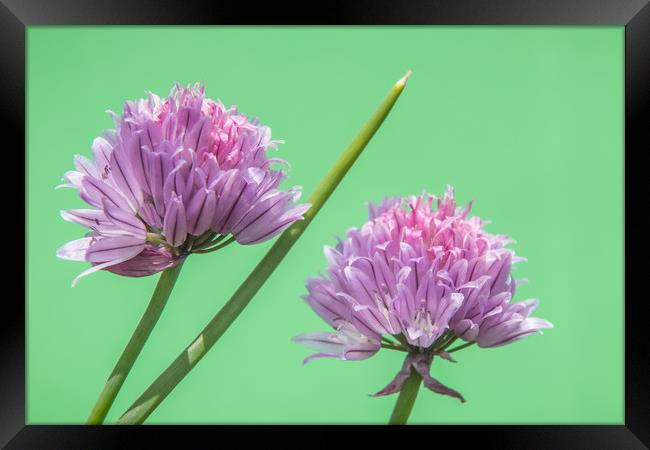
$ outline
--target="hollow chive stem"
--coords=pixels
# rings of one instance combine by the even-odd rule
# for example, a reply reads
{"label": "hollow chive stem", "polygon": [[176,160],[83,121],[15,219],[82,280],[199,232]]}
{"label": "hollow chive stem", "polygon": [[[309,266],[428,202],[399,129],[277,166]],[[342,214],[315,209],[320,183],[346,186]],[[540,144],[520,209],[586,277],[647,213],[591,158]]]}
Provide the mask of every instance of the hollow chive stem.
{"label": "hollow chive stem", "polygon": [[171,364],[145,391],[117,421],[121,424],[141,424],[183,379],[218,340],[244,309],[279,264],[319,211],[356,160],[381,125],[405,87],[410,71],[393,86],[380,106],[331,168],[310,198],[311,207],[304,215],[304,220],[297,221],[282,234],[230,299],[199,334]]}
{"label": "hollow chive stem", "polygon": [[180,272],[183,262],[162,272],[150,301],[142,317],[104,386],[87,420],[86,424],[102,424],[120,389],[159,318],[169,297]]}
{"label": "hollow chive stem", "polygon": [[396,403],[389,421],[389,425],[402,425],[406,424],[410,415],[419,391],[422,379],[421,375],[416,370],[412,369],[408,379],[404,383],[401,389]]}

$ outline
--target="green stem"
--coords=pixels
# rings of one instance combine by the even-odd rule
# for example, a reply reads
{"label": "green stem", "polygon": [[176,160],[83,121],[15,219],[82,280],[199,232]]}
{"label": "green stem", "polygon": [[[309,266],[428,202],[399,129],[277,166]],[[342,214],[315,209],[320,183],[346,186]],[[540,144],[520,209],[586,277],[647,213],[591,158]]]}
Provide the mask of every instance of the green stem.
{"label": "green stem", "polygon": [[200,253],[198,254],[209,253],[215,251],[227,246],[235,241],[235,237],[233,236],[226,241],[220,244],[212,246],[213,247],[204,247],[200,249],[192,251],[194,252],[192,253]]}
{"label": "green stem", "polygon": [[160,316],[173,288],[182,266],[183,262],[166,270],[161,274],[149,304],[128,343],[122,353],[99,396],[87,420],[86,424],[102,424],[122,385]]}
{"label": "green stem", "polygon": [[466,343],[453,348],[449,350],[447,350],[447,353],[450,353],[463,349],[472,345],[475,344],[475,341],[470,341],[472,342],[466,342]]}
{"label": "green stem", "polygon": [[385,348],[400,351],[407,352],[411,351],[399,345],[390,344],[383,342],[380,344],[382,348]]}
{"label": "green stem", "polygon": [[458,339],[456,335],[451,334],[448,338],[443,341],[444,342],[435,349],[438,351],[442,351],[449,346]]}
{"label": "green stem", "polygon": [[398,334],[400,335],[395,335],[393,336],[403,347],[407,349],[412,350],[412,346],[411,346],[406,338],[403,334]]}
{"label": "green stem", "polygon": [[415,369],[411,368],[411,373],[409,377],[403,385],[389,421],[389,425],[402,425],[406,424],[413,407],[419,391],[422,378],[420,374]]}
{"label": "green stem", "polygon": [[[433,351],[438,350],[444,347],[445,346],[440,344],[442,344],[446,341],[450,339],[450,332],[448,331],[446,332],[445,332],[433,342],[429,348],[430,349],[435,350]],[[453,336],[453,333],[451,333],[451,336]]]}
{"label": "green stem", "polygon": [[304,215],[304,220],[293,223],[278,239],[230,299],[194,340],[146,390],[117,421],[122,424],[141,424],[166,397],[183,379],[218,340],[239,315],[286,255],[295,242],[299,238],[359,156],[388,114],[405,87],[409,73],[394,85],[385,99],[374,114],[331,168],[310,198],[311,207]]}
{"label": "green stem", "polygon": [[209,233],[205,233],[205,235],[199,238],[195,244],[194,248],[197,250],[209,247],[217,244],[227,237],[216,232],[211,232]]}

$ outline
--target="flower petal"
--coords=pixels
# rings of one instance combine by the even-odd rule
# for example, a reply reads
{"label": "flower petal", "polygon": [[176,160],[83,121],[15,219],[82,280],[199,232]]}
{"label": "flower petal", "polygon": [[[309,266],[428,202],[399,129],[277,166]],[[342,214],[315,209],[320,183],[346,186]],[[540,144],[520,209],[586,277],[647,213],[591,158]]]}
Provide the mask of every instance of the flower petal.
{"label": "flower petal", "polygon": [[123,210],[114,206],[104,199],[103,201],[104,207],[104,212],[107,218],[111,221],[113,225],[131,236],[136,237],[142,240],[146,239],[147,232],[144,223],[131,213]]}
{"label": "flower petal", "polygon": [[112,266],[105,268],[109,271],[121,275],[131,277],[139,277],[148,276],[162,271],[175,266],[180,263],[184,258],[178,257],[165,248],[158,246],[146,245],[143,251],[134,257]]}
{"label": "flower petal", "polygon": [[177,247],[184,243],[187,235],[187,227],[185,209],[182,199],[178,197],[174,192],[168,203],[166,212],[163,223],[163,232],[166,239],[172,246]]}
{"label": "flower petal", "polygon": [[88,249],[86,253],[86,259],[91,262],[96,263],[102,263],[117,260],[125,260],[133,257],[140,253],[144,248],[144,240],[136,237],[125,236],[123,237],[109,237],[96,240]]}
{"label": "flower petal", "polygon": [[129,258],[122,258],[94,265],[88,269],[80,273],[72,282],[73,287],[76,285],[80,278],[84,277],[98,271],[120,263],[124,261]]}
{"label": "flower petal", "polygon": [[200,188],[193,196],[189,203],[187,211],[187,215],[188,231],[195,236],[199,236],[211,228],[216,208],[216,195],[214,191],[204,188]]}
{"label": "flower petal", "polygon": [[111,175],[112,180],[128,202],[131,210],[135,212],[139,210],[143,200],[142,188],[135,177],[131,168],[127,151],[122,145],[118,145],[112,152],[110,161]]}
{"label": "flower petal", "polygon": [[84,176],[81,181],[82,188],[80,192],[82,199],[94,207],[101,208],[103,207],[103,199],[105,199],[118,208],[135,212],[127,201],[124,196],[105,182],[96,179],[88,176]]}
{"label": "flower petal", "polygon": [[69,260],[84,261],[86,260],[86,253],[88,248],[91,244],[96,238],[92,237],[85,237],[67,243],[61,247],[57,250],[56,255],[60,258]]}

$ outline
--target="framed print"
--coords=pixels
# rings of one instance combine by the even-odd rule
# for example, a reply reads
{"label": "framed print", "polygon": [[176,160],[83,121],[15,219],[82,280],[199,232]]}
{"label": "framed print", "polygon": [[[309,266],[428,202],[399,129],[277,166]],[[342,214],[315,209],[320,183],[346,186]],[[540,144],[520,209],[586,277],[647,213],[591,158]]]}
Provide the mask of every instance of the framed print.
{"label": "framed print", "polygon": [[[629,295],[642,277],[635,262],[637,227],[626,215],[626,205],[644,204],[637,188],[638,153],[647,147],[650,6],[644,1],[553,1],[331,2],[319,12],[305,9],[289,17],[286,4],[183,3],[3,1],[0,10],[5,132],[13,139],[7,153],[25,167],[25,303],[7,295],[3,344],[1,443],[9,448],[121,448],[170,439],[179,432],[212,439],[216,433],[329,432],[436,433],[455,440],[459,433],[487,448],[646,448],[650,441],[643,295]],[[155,427],[97,426],[144,423]]]}

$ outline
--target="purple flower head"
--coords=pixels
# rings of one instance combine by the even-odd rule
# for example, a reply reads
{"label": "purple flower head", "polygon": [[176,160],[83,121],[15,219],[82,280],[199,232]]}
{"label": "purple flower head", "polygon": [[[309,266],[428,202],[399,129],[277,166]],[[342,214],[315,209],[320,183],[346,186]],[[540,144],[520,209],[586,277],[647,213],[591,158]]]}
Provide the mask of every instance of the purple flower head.
{"label": "purple flower head", "polygon": [[62,218],[91,229],[86,237],[70,242],[59,249],[57,255],[62,258],[91,262],[92,267],[74,279],[101,269],[132,277],[145,276],[173,267],[191,253],[209,251],[232,240],[242,244],[252,244],[268,240],[302,218],[309,205],[296,203],[300,196],[299,185],[282,192],[278,187],[287,174],[274,165],[287,166],[285,161],[268,158],[267,150],[282,142],[271,139],[271,129],[231,108],[205,97],[203,85],[184,88],[176,84],[166,99],[149,92],[146,99],[125,102],[122,116],[111,113],[116,128],[93,140],[93,159],[75,155],[76,170],[67,172],[62,186],[77,189],[81,198],[93,208],[61,211]]}
{"label": "purple flower head", "polygon": [[361,227],[348,230],[346,239],[339,242],[335,248],[325,247],[324,252],[329,264],[326,275],[307,280],[308,294],[304,298],[314,311],[336,330],[328,333],[311,333],[298,336],[294,340],[322,350],[304,361],[322,357],[334,357],[345,360],[359,360],[371,357],[382,347],[401,349],[409,353],[402,369],[391,383],[376,395],[385,395],[398,392],[412,370],[419,371],[428,389],[464,400],[460,394],[446,387],[430,376],[429,371],[434,355],[453,361],[446,349],[457,339],[475,343],[482,347],[496,347],[510,343],[552,326],[548,321],[530,316],[539,303],[535,299],[512,304],[516,288],[522,281],[511,278],[511,265],[522,260],[505,246],[513,241],[506,236],[489,234],[482,228],[488,223],[477,217],[469,217],[471,203],[462,209],[456,207],[453,189],[449,186],[443,198],[426,195],[385,199],[378,205],[369,205],[369,220]]}

